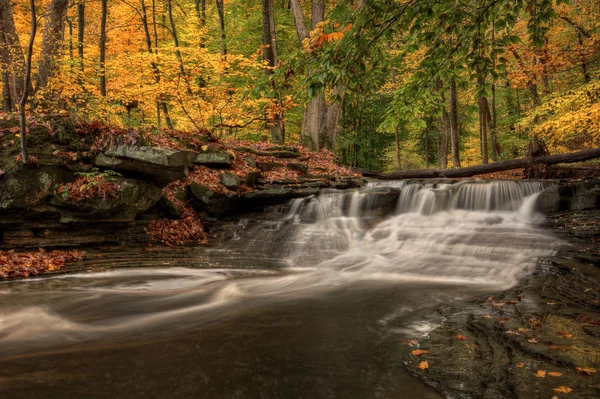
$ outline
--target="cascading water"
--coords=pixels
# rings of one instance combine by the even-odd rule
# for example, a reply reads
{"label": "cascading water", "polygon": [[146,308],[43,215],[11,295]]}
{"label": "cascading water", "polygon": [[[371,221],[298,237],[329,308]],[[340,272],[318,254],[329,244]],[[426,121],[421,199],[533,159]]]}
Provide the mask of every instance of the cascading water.
{"label": "cascading water", "polygon": [[[373,397],[373,392],[384,386],[392,392],[402,390],[426,397],[408,376],[399,381],[395,370],[382,372],[376,364],[366,367],[370,382],[364,382],[365,358],[371,357],[364,342],[375,342],[392,333],[412,338],[436,325],[423,319],[436,304],[511,286],[532,267],[537,257],[553,253],[557,244],[552,236],[536,226],[535,200],[547,183],[498,181],[488,182],[470,180],[457,183],[380,182],[352,191],[322,190],[320,195],[294,200],[280,214],[242,222],[239,236],[221,246],[202,253],[208,261],[198,269],[120,269],[104,272],[0,283],[0,353],[16,356],[66,348],[63,356],[76,374],[89,372],[68,354],[66,346],[74,344],[84,347],[98,341],[118,348],[127,357],[127,343],[167,339],[173,345],[181,344],[177,363],[189,358],[194,367],[201,355],[212,371],[211,378],[201,383],[208,390],[221,380],[226,388],[232,379],[243,385],[253,384],[243,371],[236,372],[213,360],[229,356],[218,349],[240,340],[245,352],[237,352],[233,361],[254,364],[262,339],[250,344],[228,334],[239,329],[237,322],[243,319],[245,333],[267,338],[268,357],[255,368],[275,369],[291,361],[312,368],[325,368],[335,381],[336,377],[352,387],[344,397]],[[288,383],[257,387],[256,393],[271,392],[270,397],[298,397],[297,390],[305,381],[287,376]],[[289,352],[299,346],[320,362],[312,367],[303,356]],[[150,353],[139,363],[162,364],[164,357],[151,358],[156,349],[145,347]],[[128,373],[116,359],[112,364],[115,378]],[[234,391],[225,394],[217,390],[205,397],[235,397]],[[332,360],[342,355],[349,366],[341,369]],[[92,350],[105,363],[108,358],[100,347]],[[92,367],[84,381],[92,385],[96,378]],[[15,383],[24,395],[37,392]],[[283,320],[302,328],[289,330]],[[345,352],[334,351],[344,341]],[[162,396],[169,396],[172,388],[165,388]],[[205,342],[201,339],[207,334],[213,339]],[[300,388],[309,396],[312,388]],[[356,350],[364,355],[354,360]]]}

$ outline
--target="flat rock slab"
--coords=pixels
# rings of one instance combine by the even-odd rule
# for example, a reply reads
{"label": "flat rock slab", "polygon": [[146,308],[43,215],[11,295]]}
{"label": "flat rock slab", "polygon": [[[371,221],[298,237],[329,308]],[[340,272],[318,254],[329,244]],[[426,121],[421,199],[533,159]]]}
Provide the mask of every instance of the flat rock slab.
{"label": "flat rock slab", "polygon": [[223,152],[204,152],[198,154],[193,161],[193,164],[201,165],[209,167],[218,168],[227,168],[231,167],[232,163],[232,157],[229,153]]}
{"label": "flat rock slab", "polygon": [[161,185],[165,185],[172,181],[181,179],[187,176],[189,167],[191,163],[197,156],[196,152],[154,147],[141,147],[122,145],[116,148],[108,150],[97,156],[94,162],[96,166],[103,168],[115,170],[134,177],[146,177],[150,179],[155,183]]}

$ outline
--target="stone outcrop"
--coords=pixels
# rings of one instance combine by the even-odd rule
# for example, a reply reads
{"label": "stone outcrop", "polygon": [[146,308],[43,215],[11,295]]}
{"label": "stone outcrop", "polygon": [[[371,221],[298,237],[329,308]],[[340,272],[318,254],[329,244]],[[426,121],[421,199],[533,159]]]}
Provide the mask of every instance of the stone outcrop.
{"label": "stone outcrop", "polygon": [[159,185],[165,185],[172,181],[187,177],[190,164],[196,159],[197,154],[191,151],[167,149],[167,148],[121,145],[113,149],[110,149],[100,154],[95,158],[94,162],[96,166],[117,171],[132,177],[137,177],[146,178]]}
{"label": "stone outcrop", "polygon": [[202,152],[197,155],[193,161],[193,164],[205,166],[215,168],[227,168],[231,167],[232,163],[232,157],[229,153],[225,152]]}

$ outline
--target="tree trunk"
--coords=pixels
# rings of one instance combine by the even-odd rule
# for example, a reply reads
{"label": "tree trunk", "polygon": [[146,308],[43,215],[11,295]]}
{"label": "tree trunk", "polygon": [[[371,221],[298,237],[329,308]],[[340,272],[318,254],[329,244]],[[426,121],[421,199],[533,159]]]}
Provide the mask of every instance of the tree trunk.
{"label": "tree trunk", "polygon": [[384,173],[362,170],[361,173],[367,177],[374,177],[387,180],[405,179],[414,178],[449,178],[470,177],[478,175],[523,168],[540,164],[551,165],[556,164],[581,162],[591,159],[600,158],[600,147],[595,149],[585,150],[568,154],[564,154],[524,158],[497,162],[485,165],[481,165],[462,168],[433,170],[429,169],[411,170],[407,170],[396,172]]}
{"label": "tree trunk", "polygon": [[84,70],[84,45],[85,23],[85,0],[79,0],[77,5],[78,19],[78,39],[77,48],[79,60],[80,65],[79,65],[82,71]]}
{"label": "tree trunk", "polygon": [[25,70],[25,77],[23,85],[22,93],[19,104],[20,126],[20,146],[22,162],[25,165],[28,161],[26,138],[27,133],[25,108],[30,93],[31,85],[31,66],[32,62],[33,48],[37,31],[37,19],[35,7],[35,0],[30,0],[31,16],[31,28],[30,39],[27,48]]}
{"label": "tree trunk", "polygon": [[[142,24],[144,31],[148,51],[151,55],[153,53],[152,46],[152,42],[149,30],[146,8],[144,0],[140,0],[141,8],[141,16]],[[165,118],[165,121],[170,129],[173,129],[173,124],[170,118],[166,102],[159,98],[158,100],[160,108]],[[160,72],[156,63],[152,60],[151,65],[156,83],[159,84],[161,79]]]}
{"label": "tree trunk", "polygon": [[[527,86],[532,96],[535,106],[539,106],[541,102],[540,101],[537,84],[533,82],[538,81],[535,73],[534,73],[532,78],[527,82]],[[522,70],[526,71],[525,65],[521,57],[516,50],[517,49],[512,48],[511,51],[513,55],[517,61]]]}
{"label": "tree trunk", "polygon": [[[588,70],[587,62],[586,61],[585,56],[582,51],[581,58],[581,67],[585,83],[589,83],[591,80]],[[578,41],[581,49],[583,49],[583,38],[582,34],[578,30]]]}
{"label": "tree trunk", "polygon": [[[270,76],[278,63],[278,50],[275,25],[273,0],[262,0],[263,37],[263,58],[267,65],[264,72]],[[272,119],[267,122],[269,126],[273,143],[283,144],[285,139],[284,132],[283,117],[280,112],[276,112]],[[276,90],[274,82],[271,82],[278,108],[282,105],[279,94]]]}
{"label": "tree trunk", "polygon": [[[198,20],[200,29],[203,30],[206,26],[206,0],[195,0],[195,7],[196,13]],[[205,41],[203,36],[200,42],[200,48],[205,48]]]}
{"label": "tree trunk", "polygon": [[2,75],[3,95],[3,105],[6,112],[13,111],[22,95],[24,76],[24,55],[19,40],[18,33],[16,29],[12,9],[10,4],[10,0],[0,0],[0,64],[3,71]]}
{"label": "tree trunk", "polygon": [[399,128],[400,127],[396,126],[395,131],[395,146],[396,164],[396,168],[397,170],[401,170],[401,164],[400,143],[400,139]]}
{"label": "tree trunk", "polygon": [[[486,111],[487,104],[487,100],[484,95],[480,91],[478,98],[479,129],[480,133],[480,151],[483,165],[488,163],[488,148],[487,144],[488,134],[488,119]],[[477,76],[478,90],[482,91],[485,86],[485,78],[480,68],[477,68]]]}
{"label": "tree trunk", "polygon": [[446,102],[445,98],[443,85],[442,81],[438,77],[436,84],[436,88],[440,94],[441,98],[440,105],[442,109],[442,113],[439,120],[438,139],[438,162],[439,168],[447,168],[448,162],[448,141],[449,119],[445,104]]}
{"label": "tree trunk", "polygon": [[453,78],[451,81],[450,102],[450,130],[452,153],[452,159],[454,168],[460,167],[459,141],[458,126],[458,99],[456,82]]}
{"label": "tree trunk", "polygon": [[290,5],[294,19],[298,37],[301,45],[301,47],[304,40],[309,37],[309,32],[306,26],[305,21],[304,14],[301,5],[300,0],[289,0]]}
{"label": "tree trunk", "polygon": [[430,165],[430,158],[429,137],[429,126],[430,124],[428,119],[426,122],[426,126],[424,130],[424,149],[425,163],[426,169],[429,169]]}
{"label": "tree trunk", "polygon": [[106,67],[105,63],[106,51],[106,35],[107,17],[108,11],[107,6],[108,0],[101,0],[101,5],[102,9],[101,14],[100,39],[99,43],[99,47],[100,79],[100,92],[101,96],[106,97],[107,93],[106,88]]}
{"label": "tree trunk", "polygon": [[69,0],[52,0],[48,6],[46,11],[44,27],[36,86],[35,90],[36,92],[47,86],[49,80],[54,74],[57,69],[57,64],[61,51],[61,41],[65,26],[65,21]]}
{"label": "tree trunk", "polygon": [[216,5],[219,19],[220,33],[220,52],[222,60],[226,60],[227,51],[226,40],[225,26],[224,7],[224,0],[216,0]]}

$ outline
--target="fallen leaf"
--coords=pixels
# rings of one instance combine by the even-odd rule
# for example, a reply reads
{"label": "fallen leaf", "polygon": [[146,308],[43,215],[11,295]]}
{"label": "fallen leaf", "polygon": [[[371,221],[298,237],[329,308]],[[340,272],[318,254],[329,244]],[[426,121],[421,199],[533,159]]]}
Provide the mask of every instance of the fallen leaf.
{"label": "fallen leaf", "polygon": [[555,350],[564,351],[568,351],[569,349],[570,348],[563,347],[556,345],[551,345],[550,348]]}
{"label": "fallen leaf", "polygon": [[459,340],[466,340],[466,336],[460,334],[455,337]]}
{"label": "fallen leaf", "polygon": [[428,369],[429,366],[428,361],[423,361],[422,363],[421,361],[417,367],[418,368],[422,370]]}
{"label": "fallen leaf", "polygon": [[483,316],[483,318],[489,319],[494,317],[492,317],[492,316],[488,314],[488,315]]}
{"label": "fallen leaf", "polygon": [[592,368],[585,368],[577,367],[576,370],[580,373],[588,375],[591,375],[596,373],[596,369]]}
{"label": "fallen leaf", "polygon": [[572,339],[573,335],[573,334],[567,331],[558,331],[558,334],[562,336],[563,338]]}
{"label": "fallen leaf", "polygon": [[518,328],[518,331],[521,332],[528,332],[529,330],[529,329],[521,327],[522,328]]}
{"label": "fallen leaf", "polygon": [[541,378],[545,378],[546,374],[546,371],[542,370],[538,370],[537,373],[533,374],[535,375],[535,377]]}
{"label": "fallen leaf", "polygon": [[528,342],[531,343],[536,344],[534,343],[539,343],[539,340],[535,339],[536,338],[534,338],[528,339]]}
{"label": "fallen leaf", "polygon": [[558,377],[562,376],[563,373],[559,372],[548,372],[548,375],[554,377]]}
{"label": "fallen leaf", "polygon": [[509,300],[511,301],[507,301],[504,303],[511,305],[515,305],[519,302],[516,300]]}
{"label": "fallen leaf", "polygon": [[553,388],[553,390],[554,392],[559,393],[568,393],[572,391],[572,389],[566,386],[559,386],[561,387]]}
{"label": "fallen leaf", "polygon": [[410,346],[414,346],[418,345],[418,341],[414,339],[406,339],[401,342],[404,344],[406,344]]}
{"label": "fallen leaf", "polygon": [[520,333],[516,332],[517,331],[508,330],[504,332],[507,334],[513,335],[520,336]]}
{"label": "fallen leaf", "polygon": [[429,353],[430,352],[426,350],[422,350],[421,349],[417,350],[414,350],[410,353],[415,356],[419,356],[423,354]]}
{"label": "fallen leaf", "polygon": [[520,363],[519,363],[515,366],[518,368],[523,368],[525,365],[526,364],[522,362]]}

